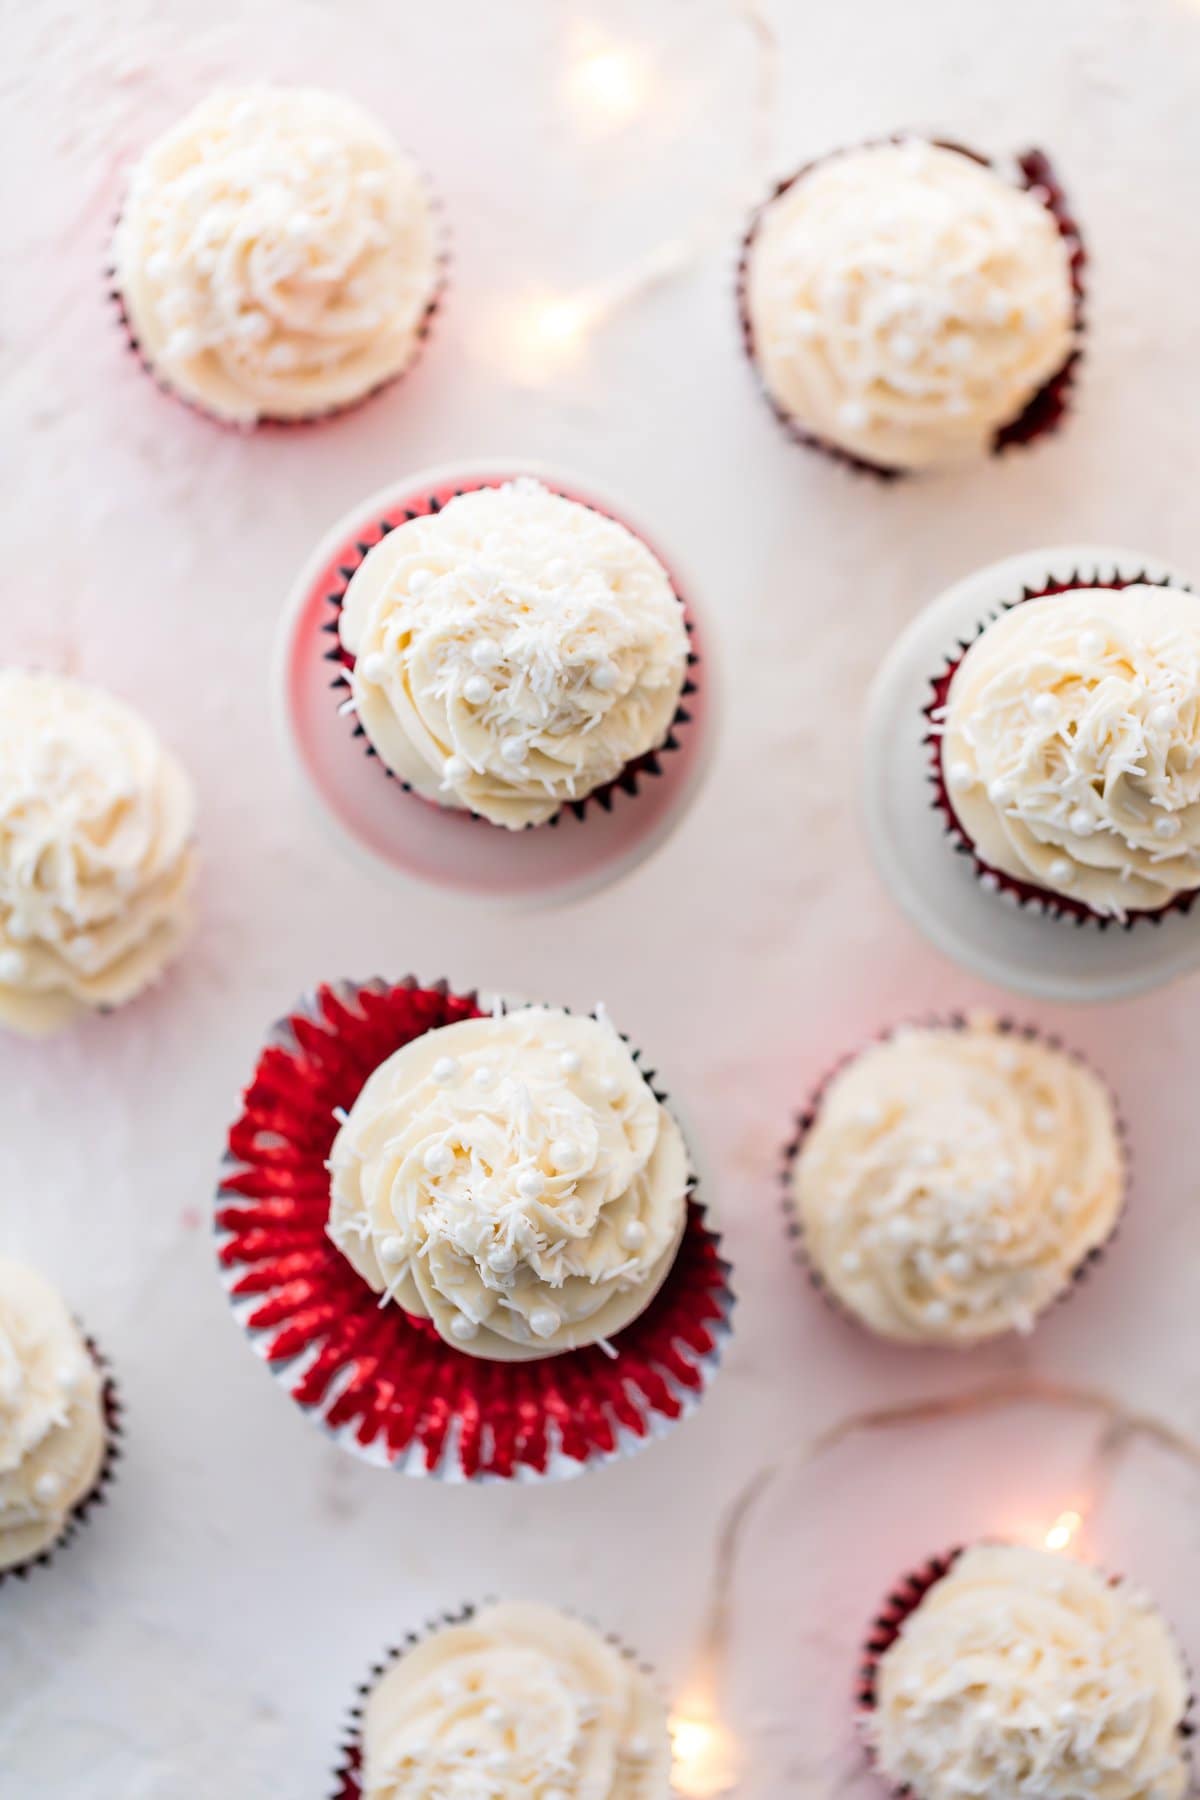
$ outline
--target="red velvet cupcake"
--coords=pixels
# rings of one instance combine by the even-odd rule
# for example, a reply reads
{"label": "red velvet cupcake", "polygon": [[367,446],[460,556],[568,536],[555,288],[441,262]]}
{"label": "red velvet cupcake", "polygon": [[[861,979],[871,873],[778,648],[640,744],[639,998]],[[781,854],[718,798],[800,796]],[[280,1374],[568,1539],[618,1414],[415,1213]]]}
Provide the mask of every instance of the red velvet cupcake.
{"label": "red velvet cupcake", "polygon": [[1200,883],[1200,778],[1190,768],[1200,743],[1200,601],[1178,583],[1145,575],[1094,574],[1023,587],[994,614],[933,679],[928,707],[930,764],[935,800],[955,849],[970,856],[983,886],[1020,905],[1078,925],[1123,926],[1192,908]]}
{"label": "red velvet cupcake", "polygon": [[358,405],[406,375],[421,351],[444,290],[446,258],[433,199],[421,172],[379,123],[348,99],[318,89],[261,86],[215,92],[147,149],[135,168],[114,232],[110,291],[131,349],[162,389],[219,423],[243,428],[316,422]]}
{"label": "red velvet cupcake", "polygon": [[738,302],[744,345],[765,396],[789,437],[857,469],[889,479],[1030,443],[1058,426],[1067,410],[1082,339],[1085,255],[1076,224],[1048,158],[1038,150],[1019,157],[1012,180],[975,152],[952,143],[899,136],[819,157],[777,187],[750,222],[738,269]]}
{"label": "red velvet cupcake", "polygon": [[660,773],[661,758],[678,747],[699,675],[693,622],[671,574],[643,540],[614,516],[564,490],[520,474],[509,480],[455,480],[412,494],[343,550],[329,596],[335,695],[354,733],[404,789],[432,803],[513,831],[556,823],[569,809],[578,819],[592,803],[607,811],[621,794],[636,795],[642,782]]}
{"label": "red velvet cupcake", "polygon": [[987,1542],[931,1561],[896,1586],[869,1635],[859,1676],[858,1699],[867,1746],[880,1776],[908,1800],[945,1800],[969,1790],[1027,1797],[1103,1790],[1110,1800],[1144,1800],[1150,1793],[1178,1800],[1190,1789],[1188,1672],[1170,1629],[1150,1598],[1080,1562],[1044,1550]]}
{"label": "red velvet cupcake", "polygon": [[231,1135],[216,1217],[222,1278],[252,1344],[296,1401],[345,1446],[373,1464],[455,1479],[561,1479],[640,1448],[698,1405],[717,1366],[732,1304],[728,1268],[706,1223],[678,1125],[608,1021],[534,1007],[485,1015],[474,998],[409,981],[326,986],[278,1027],[262,1056]]}

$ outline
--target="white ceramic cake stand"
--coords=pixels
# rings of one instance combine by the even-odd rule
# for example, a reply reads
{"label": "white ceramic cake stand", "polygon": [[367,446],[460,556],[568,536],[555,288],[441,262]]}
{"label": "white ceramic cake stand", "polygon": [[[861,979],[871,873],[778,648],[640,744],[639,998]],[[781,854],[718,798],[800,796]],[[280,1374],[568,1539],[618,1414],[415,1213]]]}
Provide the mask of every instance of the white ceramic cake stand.
{"label": "white ceramic cake stand", "polygon": [[1187,587],[1186,577],[1160,559],[1119,549],[1069,546],[1023,553],[985,567],[943,592],[900,636],[880,668],[867,700],[863,797],[866,831],[881,877],[909,919],[942,951],[992,982],[1055,1001],[1106,1001],[1141,993],[1200,967],[1200,911],[1166,913],[1157,923],[1144,918],[1128,930],[1045,915],[983,887],[970,857],[956,853],[931,785],[926,713],[932,682],[958,653],[959,639],[973,640],[981,624],[1029,587],[1056,580],[1144,576]]}
{"label": "white ceramic cake stand", "polygon": [[[274,660],[273,689],[280,736],[322,820],[348,852],[386,875],[417,880],[492,902],[534,905],[570,901],[609,884],[645,860],[676,827],[700,788],[710,760],[717,722],[716,661],[711,626],[698,610],[695,589],[673,554],[664,554],[623,503],[568,473],[516,457],[442,466],[413,473],[361,502],[326,534],[302,570],[281,617]],[[326,597],[338,583],[338,565],[354,557],[355,542],[406,501],[448,486],[500,481],[524,474],[536,476],[556,491],[593,505],[630,526],[660,557],[686,606],[696,664],[697,690],[684,701],[691,718],[678,729],[679,748],[661,754],[661,774],[641,778],[636,795],[617,791],[609,811],[592,802],[581,819],[566,808],[556,825],[511,833],[462,812],[439,808],[405,791],[353,735],[351,722],[338,713],[338,695],[330,690],[336,670],[325,656],[337,640],[322,628],[334,615]]]}

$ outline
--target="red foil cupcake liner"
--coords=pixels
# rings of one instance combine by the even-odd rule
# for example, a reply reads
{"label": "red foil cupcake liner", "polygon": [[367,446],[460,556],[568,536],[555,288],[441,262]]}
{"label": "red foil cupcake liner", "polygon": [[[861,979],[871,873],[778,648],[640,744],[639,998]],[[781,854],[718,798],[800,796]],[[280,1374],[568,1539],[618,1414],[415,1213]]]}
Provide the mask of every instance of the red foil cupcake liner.
{"label": "red foil cupcake liner", "polygon": [[215,1216],[220,1277],[252,1346],[300,1407],[340,1444],[371,1464],[454,1481],[562,1479],[630,1454],[661,1436],[697,1407],[719,1363],[733,1304],[729,1269],[694,1191],[690,1191],[688,1224],[674,1267],[651,1305],[604,1349],[598,1345],[526,1363],[486,1362],[445,1345],[430,1323],[385,1306],[326,1236],[330,1184],[326,1166],[342,1113],[351,1107],[370,1073],[398,1048],[431,1029],[482,1015],[474,996],[454,996],[444,982],[426,987],[411,979],[323,985],[276,1027],[259,1060],[229,1138]]}
{"label": "red foil cupcake liner", "polygon": [[[438,803],[418,793],[383,763],[347,703],[352,696],[349,675],[356,661],[340,642],[339,627],[349,583],[370,550],[398,526],[438,512],[451,500],[498,484],[498,476],[469,481],[447,481],[428,491],[414,493],[353,539],[349,539],[338,556],[337,582],[326,597],[333,614],[322,628],[334,640],[325,658],[337,668],[330,683],[339,707],[352,722],[350,729],[368,757],[376,761],[385,775],[408,794],[435,808]],[[672,576],[673,591],[684,610],[684,621],[689,640],[688,666],[680,701],[666,739],[660,747],[627,764],[618,775],[579,800],[565,802],[558,812],[541,826],[525,826],[524,830],[555,828],[568,813],[581,820],[590,805],[608,813],[620,794],[636,797],[642,782],[661,775],[661,758],[680,747],[679,733],[692,722],[687,699],[698,691],[700,656],[695,647],[695,630],[690,611]],[[618,515],[550,481],[543,481],[550,491],[624,525]],[[489,826],[491,821],[469,814],[480,826]]]}
{"label": "red foil cupcake liner", "polygon": [[[762,395],[789,439],[851,470],[887,482],[911,477],[916,471],[875,463],[860,457],[806,430],[770,392],[760,372],[748,302],[749,264],[754,243],[768,208],[794,185],[822,163],[854,150],[882,143],[901,143],[909,134],[896,134],[839,150],[814,159],[777,184],[752,217],[741,246],[736,279],[736,293],[742,343]],[[1023,188],[1046,205],[1070,251],[1076,339],[1084,332],[1087,255],[1078,224],[1049,157],[1033,148],[1015,159]],[[996,433],[990,449],[994,456],[1013,446],[1027,445],[1059,428],[1067,417],[1083,348],[1078,345],[1015,419]],[[955,152],[989,169],[993,160],[955,141],[934,138],[927,140],[939,148]]]}
{"label": "red foil cupcake liner", "polygon": [[101,1399],[105,1425],[105,1447],[99,1470],[91,1488],[69,1511],[64,1529],[54,1541],[34,1556],[0,1571],[0,1586],[9,1579],[26,1580],[35,1569],[46,1567],[74,1540],[96,1510],[105,1504],[123,1454],[123,1426],[124,1406],[108,1362],[92,1337],[85,1335],[84,1341],[90,1356],[102,1378]]}
{"label": "red foil cupcake liner", "polygon": [[[780,1196],[785,1232],[796,1260],[814,1290],[836,1314],[870,1336],[877,1337],[864,1322],[836,1296],[809,1255],[802,1222],[793,1198],[794,1168],[801,1151],[820,1114],[824,1098],[835,1079],[858,1058],[858,1050],[840,1057],[819,1081],[802,1111],[796,1117],[793,1131],[782,1152],[780,1164]],[[1114,1091],[1084,1056],[1053,1035],[1003,1016],[995,1020],[997,1031],[1060,1052],[1103,1082],[1113,1108],[1123,1170],[1123,1194],[1115,1221],[1105,1241],[1091,1249],[1073,1271],[1070,1281],[1050,1305],[1059,1306],[1069,1299],[1109,1252],[1119,1235],[1132,1182],[1132,1160],[1128,1129]],[[971,1023],[968,1014],[957,1012],[947,1015],[932,1015],[908,1021],[875,1034],[869,1045],[885,1044],[907,1025],[925,1029],[965,1031]],[[906,1345],[880,1337],[879,1341],[901,1348],[954,1350],[956,1346],[935,1341]],[[984,1347],[1009,1334],[1000,1334],[960,1347],[965,1350]]]}
{"label": "red foil cupcake liner", "polygon": [[[339,1757],[333,1773],[328,1800],[362,1800],[363,1720],[367,1703],[375,1686],[396,1662],[441,1630],[470,1623],[480,1609],[476,1604],[467,1604],[455,1613],[448,1613],[428,1622],[423,1630],[408,1633],[400,1644],[387,1649],[356,1688],[354,1700],[347,1712],[339,1746]],[[613,1633],[604,1634],[607,1643],[649,1676],[653,1671]]]}
{"label": "red foil cupcake liner", "polygon": [[931,679],[931,697],[923,712],[929,728],[925,740],[929,750],[929,778],[933,793],[933,805],[942,817],[948,840],[956,852],[970,857],[981,885],[1016,905],[1080,927],[1130,930],[1141,920],[1157,925],[1173,912],[1189,913],[1197,898],[1197,891],[1180,894],[1166,905],[1155,910],[1131,910],[1122,918],[1096,913],[1081,901],[1015,878],[991,866],[980,857],[954,811],[944,770],[942,725],[952,681],[967,652],[996,618],[1018,605],[1083,587],[1120,591],[1138,585],[1183,588],[1180,582],[1142,572],[1128,576],[1092,574],[1077,570],[1066,580],[1052,580],[1036,588],[1025,586],[1020,594],[1002,602],[979,626],[972,640],[961,640],[942,672]]}
{"label": "red foil cupcake liner", "polygon": [[[106,293],[127,350],[161,393],[194,415],[226,430],[245,435],[261,430],[284,431],[322,425],[353,412],[401,384],[422,359],[437,316],[444,308],[449,285],[450,255],[448,236],[438,200],[429,190],[439,230],[436,284],[415,331],[413,351],[406,365],[356,397],[311,413],[289,416],[262,415],[250,422],[227,419],[174,387],[144,349],[136,333],[117,279],[116,259],[112,252],[112,238],[104,271]],[[113,238],[122,218],[119,210],[113,222]]]}

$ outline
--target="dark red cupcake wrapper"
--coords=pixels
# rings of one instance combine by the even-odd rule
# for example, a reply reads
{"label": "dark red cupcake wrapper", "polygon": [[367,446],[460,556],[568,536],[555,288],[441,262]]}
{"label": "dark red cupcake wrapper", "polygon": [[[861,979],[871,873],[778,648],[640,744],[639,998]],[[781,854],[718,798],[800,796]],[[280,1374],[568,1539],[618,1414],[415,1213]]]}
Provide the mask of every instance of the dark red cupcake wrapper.
{"label": "dark red cupcake wrapper", "polygon": [[[784,1228],[796,1260],[814,1290],[835,1313],[869,1335],[876,1336],[858,1315],[840,1300],[809,1256],[802,1222],[792,1195],[795,1163],[820,1114],[824,1098],[835,1079],[857,1059],[859,1051],[841,1056],[819,1080],[803,1110],[796,1117],[793,1131],[781,1154],[779,1181]],[[1132,1183],[1133,1162],[1127,1125],[1113,1090],[1082,1054],[1066,1044],[1056,1035],[1002,1016],[994,1021],[999,1031],[1062,1053],[1104,1083],[1112,1104],[1123,1167],[1123,1195],[1113,1226],[1105,1240],[1091,1249],[1072,1272],[1071,1279],[1041,1315],[1069,1299],[1109,1252],[1120,1233]],[[962,1011],[944,1015],[931,1015],[906,1021],[876,1033],[869,1045],[886,1043],[908,1025],[924,1029],[967,1030],[971,1017]],[[954,1345],[933,1341],[906,1346],[898,1340],[883,1339],[889,1344],[916,1349],[956,1349]],[[960,1347],[967,1350],[986,1346],[1004,1334],[997,1334]]]}
{"label": "dark red cupcake wrapper", "polygon": [[[1074,383],[1083,352],[1079,341],[1084,329],[1086,252],[1079,228],[1050,159],[1039,149],[1031,149],[1016,158],[1024,189],[1042,201],[1053,216],[1070,251],[1076,346],[1058,371],[1036,393],[1019,416],[996,432],[990,451],[995,456],[1014,446],[1023,446],[1059,429],[1069,413]],[[760,390],[789,440],[818,452],[846,468],[888,482],[912,476],[916,471],[872,462],[806,430],[771,393],[760,371],[748,302],[749,263],[754,243],[768,208],[809,172],[836,157],[883,143],[901,143],[914,134],[895,134],[830,152],[812,160],[776,185],[753,215],[741,245],[736,278],[736,293],[742,343]],[[932,138],[927,140],[938,148],[954,151],[983,166],[994,167],[991,159],[955,141]]]}
{"label": "dark red cupcake wrapper", "polygon": [[688,1222],[674,1267],[649,1307],[610,1342],[524,1363],[488,1362],[443,1343],[431,1323],[385,1306],[326,1236],[330,1185],[326,1165],[339,1125],[333,1111],[350,1108],[371,1072],[398,1048],[436,1027],[483,1015],[473,995],[455,996],[444,982],[424,987],[411,977],[399,983],[326,984],[277,1026],[257,1065],[229,1139],[215,1216],[221,1279],[252,1345],[302,1409],[348,1450],[377,1465],[453,1480],[546,1480],[574,1475],[639,1450],[696,1408],[718,1366],[733,1304],[729,1268],[692,1187],[689,1192]]}
{"label": "dark red cupcake wrapper", "polygon": [[[339,1746],[339,1759],[333,1771],[329,1800],[362,1800],[362,1732],[365,1709],[373,1689],[394,1664],[442,1629],[470,1623],[481,1609],[495,1603],[490,1599],[479,1604],[466,1604],[457,1613],[448,1613],[428,1622],[423,1630],[408,1632],[401,1644],[387,1648],[356,1689],[354,1700],[347,1712]],[[649,1676],[653,1673],[615,1634],[604,1634],[605,1642]]]}
{"label": "dark red cupcake wrapper", "polygon": [[84,1343],[102,1379],[101,1397],[106,1431],[104,1452],[98,1473],[90,1489],[69,1511],[63,1531],[53,1542],[34,1556],[0,1571],[0,1586],[8,1579],[27,1580],[35,1569],[49,1566],[58,1554],[67,1547],[80,1532],[94,1511],[105,1504],[123,1452],[122,1442],[124,1406],[108,1362],[92,1337],[85,1335]]}
{"label": "dark red cupcake wrapper", "polygon": [[[260,430],[281,431],[309,428],[335,420],[361,408],[403,382],[420,361],[431,335],[436,317],[445,307],[451,262],[449,239],[440,203],[432,187],[427,187],[439,234],[436,283],[416,328],[412,352],[406,365],[356,397],[310,413],[290,416],[260,415],[252,421],[239,421],[225,418],[172,385],[144,349],[137,336],[117,278],[116,262],[110,250],[104,269],[107,298],[113,308],[126,347],[161,393],[194,415],[226,430],[246,435]],[[121,214],[119,210],[113,221],[113,236],[120,224]]]}
{"label": "dark red cupcake wrapper", "polygon": [[[908,1618],[913,1614],[932,1588],[948,1575],[965,1551],[961,1546],[943,1555],[935,1556],[904,1577],[889,1594],[866,1639],[856,1680],[855,1700],[860,1722],[864,1725],[877,1708],[879,1667],[883,1657],[898,1639]],[[1188,1742],[1195,1734],[1194,1697],[1189,1697],[1178,1731],[1187,1755]],[[1108,1576],[1109,1586],[1116,1587],[1122,1585],[1122,1576]],[[909,1790],[899,1790],[898,1800],[907,1800]],[[874,1760],[869,1734],[866,1738],[868,1754]],[[1177,1643],[1176,1648],[1186,1669],[1187,1663]]]}
{"label": "dark red cupcake wrapper", "polygon": [[[352,578],[370,550],[398,526],[440,511],[450,500],[497,484],[499,478],[494,475],[473,480],[449,480],[429,491],[412,494],[358,536],[349,539],[338,556],[338,582],[326,597],[333,614],[322,628],[334,641],[324,657],[337,668],[330,685],[342,706],[351,694],[349,675],[356,661],[341,643],[339,628],[347,590]],[[689,637],[688,669],[678,706],[664,744],[627,764],[615,778],[578,800],[564,802],[556,814],[540,826],[525,826],[525,830],[557,827],[568,814],[582,820],[589,805],[608,813],[621,793],[636,798],[641,782],[662,775],[661,758],[680,748],[680,733],[693,720],[687,702],[698,690],[699,653],[694,646],[694,622],[684,596],[675,589],[675,596],[684,610],[684,624]],[[361,723],[354,719],[350,730],[365,752],[407,794],[437,808],[438,802],[420,794],[386,765],[369,740]],[[624,524],[616,514],[539,476],[552,493],[588,506],[590,510]],[[491,822],[470,812],[465,815],[484,827]]]}
{"label": "dark red cupcake wrapper", "polygon": [[1144,571],[1124,577],[1115,571],[1109,577],[1077,570],[1065,580],[1050,580],[1036,589],[1025,585],[1018,596],[1001,601],[977,628],[973,638],[958,640],[957,653],[949,658],[943,671],[931,679],[931,697],[923,712],[929,728],[924,740],[929,750],[929,779],[933,792],[933,806],[942,815],[947,839],[957,854],[969,856],[982,886],[1017,905],[1081,927],[1132,929],[1140,920],[1159,925],[1172,913],[1189,913],[1200,889],[1178,895],[1163,907],[1151,910],[1131,909],[1121,918],[1096,913],[1081,901],[1015,878],[991,866],[980,857],[954,811],[943,767],[943,735],[940,728],[953,679],[967,652],[999,616],[1025,602],[1055,595],[1080,587],[1121,591],[1131,586],[1150,585],[1192,592],[1190,586],[1172,577],[1153,577]]}

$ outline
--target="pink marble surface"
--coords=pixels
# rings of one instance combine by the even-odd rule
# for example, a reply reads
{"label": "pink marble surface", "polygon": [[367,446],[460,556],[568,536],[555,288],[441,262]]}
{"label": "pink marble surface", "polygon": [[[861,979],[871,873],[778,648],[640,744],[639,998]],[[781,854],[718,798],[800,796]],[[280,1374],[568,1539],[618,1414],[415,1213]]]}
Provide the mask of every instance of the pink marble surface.
{"label": "pink marble surface", "polygon": [[[62,1800],[242,1800],[320,1793],[346,1694],[380,1647],[427,1613],[490,1590],[537,1594],[597,1613],[684,1684],[701,1636],[721,1515],[755,1468],[859,1410],[1027,1369],[1109,1388],[1190,1432],[1200,1431],[1200,1127],[1193,1102],[1197,983],[1101,1011],[1018,1009],[1079,1043],[1122,1092],[1138,1173],[1127,1227],[1099,1274],[1031,1340],[964,1359],[885,1352],[825,1313],[781,1252],[773,1171],[790,1112],[829,1060],[899,1014],[1004,997],[981,989],[915,937],[875,883],[856,818],[860,704],[879,655],[921,602],[970,567],[1029,545],[1070,539],[1131,542],[1197,570],[1195,373],[1200,345],[1196,212],[1200,8],[1188,0],[1012,0],[1002,8],[952,0],[615,4],[273,0],[131,0],[117,10],[42,0],[6,21],[3,347],[5,652],[104,681],[145,708],[195,769],[203,809],[202,927],[172,981],[142,1004],[45,1047],[1,1046],[3,1245],[53,1271],[118,1365],[129,1406],[129,1452],[113,1502],[54,1569],[0,1599],[0,1790]],[[743,1294],[736,1345],[707,1409],[652,1455],[559,1492],[442,1491],[392,1479],[341,1456],[289,1408],[238,1337],[213,1274],[206,1215],[223,1132],[265,1026],[314,978],[407,970],[610,1009],[652,1056],[693,1120]],[[282,599],[319,534],[361,496],[423,464],[519,452],[568,466],[625,495],[700,574],[725,650],[725,734],[710,784],[674,841],[618,888],[528,920],[375,880],[332,851],[290,779],[265,704],[270,648]],[[1075,424],[1058,445],[959,477],[879,491],[783,444],[737,350],[731,289],[738,224],[751,194],[815,150],[907,122],[1002,151],[1044,141],[1076,198],[1094,256],[1089,361]],[[105,241],[130,156],[217,79],[265,75],[339,85],[390,117],[434,173],[454,229],[452,299],[420,371],[398,392],[322,431],[246,439],[211,428],[164,400],[121,353],[101,296]],[[679,274],[620,308],[552,385],[516,379],[502,348],[522,293],[615,282],[672,239],[685,246]],[[640,46],[654,85],[651,109],[610,137],[584,131],[561,99],[570,30],[584,19]],[[758,1655],[777,1649],[766,1615]]]}

